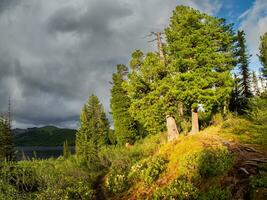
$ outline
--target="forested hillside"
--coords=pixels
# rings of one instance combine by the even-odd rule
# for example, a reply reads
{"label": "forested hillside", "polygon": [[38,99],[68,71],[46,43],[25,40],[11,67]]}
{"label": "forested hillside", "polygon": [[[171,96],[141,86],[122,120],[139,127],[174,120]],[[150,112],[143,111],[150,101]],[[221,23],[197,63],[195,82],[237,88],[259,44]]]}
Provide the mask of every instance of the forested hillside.
{"label": "forested hillside", "polygon": [[15,139],[15,145],[18,146],[62,146],[65,141],[67,140],[71,146],[75,146],[75,138],[76,130],[70,129],[65,129],[59,128],[52,126],[44,126],[46,127],[35,128],[31,128],[23,130],[24,129],[17,130],[13,130],[15,136],[14,141]]}

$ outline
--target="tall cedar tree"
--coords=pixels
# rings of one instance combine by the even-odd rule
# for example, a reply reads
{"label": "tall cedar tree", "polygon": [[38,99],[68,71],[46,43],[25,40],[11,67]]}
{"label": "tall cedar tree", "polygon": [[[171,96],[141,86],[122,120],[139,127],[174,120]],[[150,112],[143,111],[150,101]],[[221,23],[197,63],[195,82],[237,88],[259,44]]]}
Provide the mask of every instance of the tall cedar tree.
{"label": "tall cedar tree", "polygon": [[245,38],[245,34],[244,31],[238,31],[237,34],[237,65],[239,70],[240,76],[240,84],[239,82],[240,92],[241,97],[243,100],[243,109],[249,108],[248,107],[248,99],[253,96],[251,88],[251,77],[249,67],[249,56],[247,52],[246,42]]}
{"label": "tall cedar tree", "polygon": [[117,72],[113,74],[112,79],[113,79],[111,93],[111,98],[110,105],[112,113],[114,124],[115,133],[116,139],[118,144],[122,145],[126,143],[128,143],[132,144],[139,138],[137,122],[131,117],[129,112],[130,104],[131,104],[130,99],[127,94],[127,92],[123,87],[124,80],[126,75],[128,74],[128,70],[126,66],[121,64],[117,66]]}
{"label": "tall cedar tree", "polygon": [[229,100],[233,84],[233,80],[231,76],[231,71],[233,67],[233,40],[232,25],[225,25],[225,20],[216,18],[200,12],[191,8],[183,6],[178,6],[174,11],[170,21],[170,25],[165,31],[168,44],[169,56],[169,64],[173,69],[170,75],[175,81],[175,88],[179,97],[188,109],[192,109],[192,132],[198,132],[198,105],[204,108],[205,112],[215,112],[222,111],[225,105]]}
{"label": "tall cedar tree", "polygon": [[[149,53],[145,55],[139,50],[135,51],[132,55],[131,65],[132,71],[129,73],[126,88],[131,99],[130,113],[136,120],[142,124],[149,133],[156,133],[160,131],[166,130],[166,123],[165,118],[168,114],[176,118],[176,122],[181,120],[179,117],[179,106],[183,101],[183,108],[186,114],[190,113],[192,107],[196,111],[198,105],[202,104],[206,111],[213,110],[217,111],[222,108],[225,103],[229,98],[233,82],[230,73],[233,61],[232,48],[232,35],[231,26],[225,25],[224,21],[207,15],[185,6],[179,6],[174,10],[169,28],[167,28],[165,32],[167,38],[166,51],[166,61],[165,65],[161,62],[157,53]],[[193,120],[197,123],[195,116]]]}
{"label": "tall cedar tree", "polygon": [[261,70],[262,70],[263,77],[266,79],[267,79],[267,31],[262,37],[261,35],[260,41],[261,39],[260,44],[260,49],[259,47],[260,54],[258,55],[262,65],[263,66]]}
{"label": "tall cedar tree", "polygon": [[102,105],[99,100],[97,96],[91,95],[88,100],[88,101],[84,106],[81,113],[80,118],[80,127],[76,135],[76,152],[77,156],[82,158],[88,161],[93,163],[95,158],[93,157],[98,148],[109,143],[108,137],[109,133],[109,123],[107,119]]}
{"label": "tall cedar tree", "polygon": [[14,159],[14,143],[13,136],[11,128],[11,124],[10,119],[7,119],[3,117],[1,117],[0,120],[0,161],[7,160],[9,161]]}

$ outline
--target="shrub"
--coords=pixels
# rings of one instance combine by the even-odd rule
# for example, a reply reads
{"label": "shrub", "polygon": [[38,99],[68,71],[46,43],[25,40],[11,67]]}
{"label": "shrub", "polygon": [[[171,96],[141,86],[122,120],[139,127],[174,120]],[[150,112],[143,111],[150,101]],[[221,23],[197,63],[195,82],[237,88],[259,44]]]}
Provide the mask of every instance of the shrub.
{"label": "shrub", "polygon": [[190,120],[183,119],[185,120],[181,121],[181,127],[182,131],[186,136],[190,131],[191,127],[191,123]]}
{"label": "shrub", "polygon": [[105,186],[110,193],[113,193],[122,192],[128,189],[130,185],[129,180],[128,182],[127,174],[125,173],[119,174],[115,173],[111,173],[106,177],[105,182]]}
{"label": "shrub", "polygon": [[161,173],[166,169],[166,165],[167,161],[161,157],[159,156],[155,156],[157,157],[151,157],[147,159],[145,159],[139,162],[132,166],[131,171],[130,169],[129,177],[132,181],[132,182],[136,180],[137,179],[143,180],[146,184],[149,184],[157,180]]}
{"label": "shrub", "polygon": [[231,198],[231,194],[229,190],[225,189],[218,188],[214,187],[215,188],[212,188],[206,192],[204,192],[200,195],[198,199],[201,200],[230,200]]}
{"label": "shrub", "polygon": [[14,162],[3,162],[1,168],[1,179],[5,181],[6,183],[11,185],[15,187],[17,191],[24,192],[36,192],[39,186],[39,183],[34,169],[30,166],[19,165],[18,163]]}
{"label": "shrub", "polygon": [[216,176],[221,175],[230,168],[230,167],[232,163],[233,159],[229,152],[225,147],[220,147],[222,148],[205,150],[200,154],[199,167],[199,171],[200,175],[204,178],[207,178]]}
{"label": "shrub", "polygon": [[185,178],[179,178],[175,180],[168,185],[155,191],[152,197],[152,199],[156,200],[173,199],[181,200],[184,199],[190,199],[192,200],[197,199],[198,195],[198,189],[189,181]]}

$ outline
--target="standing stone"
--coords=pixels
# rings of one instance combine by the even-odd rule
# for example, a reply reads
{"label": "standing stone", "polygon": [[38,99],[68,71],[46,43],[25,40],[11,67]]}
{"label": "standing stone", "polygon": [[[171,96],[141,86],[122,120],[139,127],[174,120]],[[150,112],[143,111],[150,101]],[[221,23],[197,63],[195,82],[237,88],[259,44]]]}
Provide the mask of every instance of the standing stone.
{"label": "standing stone", "polygon": [[199,132],[199,124],[198,117],[198,113],[197,109],[193,109],[191,110],[192,112],[192,127],[191,134],[195,134]]}
{"label": "standing stone", "polygon": [[168,141],[171,141],[177,138],[179,134],[176,123],[173,117],[172,117],[168,115],[166,118],[167,124],[168,137]]}

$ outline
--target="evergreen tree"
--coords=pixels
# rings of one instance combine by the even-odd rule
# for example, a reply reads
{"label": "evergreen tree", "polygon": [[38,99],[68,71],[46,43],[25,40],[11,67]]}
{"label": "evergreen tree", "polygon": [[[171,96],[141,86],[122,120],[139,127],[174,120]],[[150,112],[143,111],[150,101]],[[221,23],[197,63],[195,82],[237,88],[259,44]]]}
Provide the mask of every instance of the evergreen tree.
{"label": "evergreen tree", "polygon": [[219,110],[223,110],[225,103],[229,100],[232,89],[233,82],[230,71],[233,69],[233,37],[231,25],[226,25],[225,20],[212,17],[191,8],[183,6],[178,6],[173,12],[173,16],[171,17],[170,26],[165,30],[168,44],[169,57],[169,61],[172,68],[171,76],[174,80],[176,92],[180,97],[181,100],[187,108],[187,110],[192,109],[192,132],[198,132],[198,116],[197,114],[199,106],[203,107],[205,111],[218,112]]}
{"label": "evergreen tree", "polygon": [[126,66],[119,64],[121,65],[117,65],[117,72],[113,74],[112,80],[113,78],[111,93],[111,100],[110,104],[114,123],[115,134],[118,144],[122,145],[126,143],[128,143],[133,144],[140,136],[138,133],[138,126],[136,121],[131,117],[129,112],[130,104],[131,104],[130,99],[127,94],[127,92],[123,87],[124,80],[126,75],[128,74],[128,70]]}
{"label": "evergreen tree", "polygon": [[249,56],[247,52],[246,42],[245,38],[245,34],[244,31],[238,31],[237,34],[237,65],[239,70],[240,76],[240,82],[239,84],[241,92],[241,95],[243,99],[243,109],[246,109],[248,105],[248,98],[252,97],[253,95],[251,89],[251,78],[249,68]]}
{"label": "evergreen tree", "polygon": [[126,87],[131,100],[130,112],[133,117],[139,122],[151,133],[155,133],[166,130],[166,126],[165,117],[168,115],[173,116],[177,122],[181,121],[181,116],[186,117],[190,114],[191,110],[196,114],[192,116],[197,133],[197,109],[200,104],[206,111],[214,111],[223,110],[225,103],[229,100],[232,89],[233,82],[230,71],[233,67],[233,38],[231,26],[225,24],[224,20],[219,19],[209,16],[191,8],[183,6],[179,6],[174,10],[169,28],[167,28],[165,32],[167,38],[166,51],[166,61],[165,65],[161,62],[157,53],[149,53],[145,55],[139,50],[135,51],[132,55],[131,65],[132,71],[128,76],[128,80]]}
{"label": "evergreen tree", "polygon": [[165,120],[166,115],[172,115],[177,108],[176,101],[174,97],[170,92],[169,87],[171,87],[171,83],[167,81],[167,75],[168,65],[166,68],[160,60],[158,53],[149,53],[144,55],[139,49],[132,54],[132,59],[130,63],[132,70],[128,77],[128,81],[125,87],[131,100],[131,103],[129,111],[131,115],[136,120],[144,127],[147,132],[154,134],[166,130],[166,125]]}
{"label": "evergreen tree", "polygon": [[92,154],[92,152],[97,152],[98,148],[109,143],[108,139],[109,131],[109,123],[107,119],[102,105],[98,99],[96,95],[90,95],[88,102],[84,106],[81,113],[80,118],[80,127],[76,135],[76,152],[77,156],[82,158],[86,160],[86,161],[91,160],[92,156],[97,156]]}
{"label": "evergreen tree", "polygon": [[7,160],[9,161],[14,159],[14,143],[13,134],[11,128],[11,123],[10,119],[7,119],[3,117],[1,117],[0,120],[0,161]]}
{"label": "evergreen tree", "polygon": [[260,47],[259,50],[260,54],[258,56],[260,60],[263,67],[262,68],[263,78],[264,76],[266,80],[267,78],[267,31],[262,37],[261,35],[260,41],[261,39],[260,43]]}
{"label": "evergreen tree", "polygon": [[242,100],[241,98],[239,85],[240,79],[236,76],[238,75],[234,74],[234,86],[231,96],[229,104],[229,107],[230,111],[234,112],[235,114],[236,115],[242,112]]}
{"label": "evergreen tree", "polygon": [[64,140],[63,147],[63,156],[64,158],[68,158],[71,154],[71,148],[68,143],[68,140],[66,140],[65,142]]}

